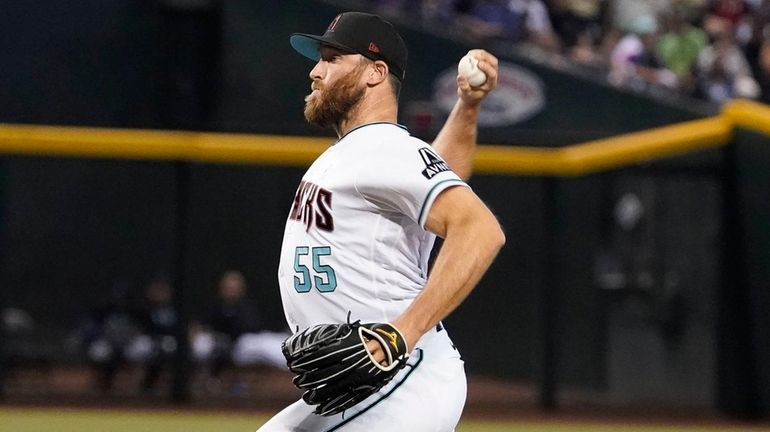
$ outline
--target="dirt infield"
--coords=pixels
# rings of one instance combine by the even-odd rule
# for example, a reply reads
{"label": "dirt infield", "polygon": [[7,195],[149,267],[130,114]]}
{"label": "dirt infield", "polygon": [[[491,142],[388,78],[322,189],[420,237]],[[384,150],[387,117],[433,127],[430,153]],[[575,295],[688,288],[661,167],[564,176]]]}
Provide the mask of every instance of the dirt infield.
{"label": "dirt infield", "polygon": [[[300,392],[291,384],[289,372],[265,368],[229,371],[215,382],[202,372],[196,372],[190,385],[192,400],[183,404],[169,402],[167,376],[154,392],[146,393],[140,390],[141,371],[128,368],[117,374],[112,390],[101,392],[94,384],[94,373],[86,368],[78,366],[45,369],[14,370],[7,377],[2,405],[8,408],[28,410],[35,407],[81,409],[177,412],[208,414],[217,413],[254,416],[273,413],[297,399]],[[551,425],[551,429],[537,430],[563,430],[553,425],[615,425],[626,431],[630,426],[647,427],[671,427],[675,430],[691,430],[694,426],[702,430],[735,430],[770,431],[770,421],[747,423],[724,417],[711,410],[688,410],[657,406],[607,406],[578,393],[565,392],[560,399],[559,410],[543,410],[537,405],[538,395],[533,386],[480,377],[470,377],[464,421],[506,425],[510,424]]]}
{"label": "dirt infield", "polygon": [[[0,408],[0,432],[39,432],[53,430],[60,432],[87,432],[91,431],[130,432],[168,432],[253,431],[267,420],[268,415],[261,413],[218,413],[181,410],[138,410],[50,408]],[[556,419],[542,419],[538,420],[518,419],[490,421],[464,418],[458,426],[457,432],[608,432],[620,430],[626,432],[739,432],[762,432],[770,430],[758,425],[690,425],[680,424],[674,425],[602,423],[595,421],[567,421]]]}

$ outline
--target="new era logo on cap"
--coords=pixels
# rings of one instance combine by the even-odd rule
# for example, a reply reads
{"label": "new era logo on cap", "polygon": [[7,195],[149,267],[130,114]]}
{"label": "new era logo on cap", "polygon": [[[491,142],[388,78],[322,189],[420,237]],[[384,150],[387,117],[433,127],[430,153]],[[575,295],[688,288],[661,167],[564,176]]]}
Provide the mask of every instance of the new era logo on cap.
{"label": "new era logo on cap", "polygon": [[389,66],[389,71],[399,79],[403,79],[407,61],[407,49],[405,43],[392,24],[375,15],[358,12],[345,12],[336,16],[331,22],[323,35],[315,35],[303,33],[294,33],[289,40],[293,48],[306,57],[318,61],[320,56],[319,49],[321,45],[331,46],[350,53],[357,53],[372,60],[384,61]]}

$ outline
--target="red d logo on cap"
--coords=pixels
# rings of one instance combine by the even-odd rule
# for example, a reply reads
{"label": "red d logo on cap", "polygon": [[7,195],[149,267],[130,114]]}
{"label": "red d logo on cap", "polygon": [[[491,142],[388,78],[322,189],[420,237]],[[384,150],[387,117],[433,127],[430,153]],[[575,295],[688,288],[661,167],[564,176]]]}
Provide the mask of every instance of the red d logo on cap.
{"label": "red d logo on cap", "polygon": [[375,44],[372,42],[371,41],[368,47],[368,50],[375,53],[379,53],[380,51],[379,47]]}
{"label": "red d logo on cap", "polygon": [[333,31],[336,26],[342,15],[343,14],[338,14],[334,19],[329,25],[327,29],[327,31]]}

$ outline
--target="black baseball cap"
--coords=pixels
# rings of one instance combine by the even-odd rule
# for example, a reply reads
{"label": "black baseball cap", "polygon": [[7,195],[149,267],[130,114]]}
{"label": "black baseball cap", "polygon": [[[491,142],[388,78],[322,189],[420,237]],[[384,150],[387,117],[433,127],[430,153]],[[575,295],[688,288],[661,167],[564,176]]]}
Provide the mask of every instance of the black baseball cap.
{"label": "black baseball cap", "polygon": [[291,34],[290,41],[291,46],[298,52],[311,60],[318,61],[320,57],[319,48],[323,44],[351,53],[357,53],[372,60],[383,60],[388,66],[390,71],[400,80],[404,77],[408,54],[405,43],[392,24],[375,15],[361,12],[345,12],[336,16],[331,22],[323,35],[315,35],[300,33]]}

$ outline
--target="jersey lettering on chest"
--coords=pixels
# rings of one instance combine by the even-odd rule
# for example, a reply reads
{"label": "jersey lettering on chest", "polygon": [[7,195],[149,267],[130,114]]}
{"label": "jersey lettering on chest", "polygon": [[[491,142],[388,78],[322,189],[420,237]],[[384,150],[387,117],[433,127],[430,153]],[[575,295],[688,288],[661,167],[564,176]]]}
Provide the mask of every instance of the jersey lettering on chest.
{"label": "jersey lettering on chest", "polygon": [[330,232],[334,230],[334,224],[332,214],[332,192],[310,182],[301,181],[294,198],[289,218],[291,220],[300,221],[304,223],[308,232],[313,226],[321,230]]}

